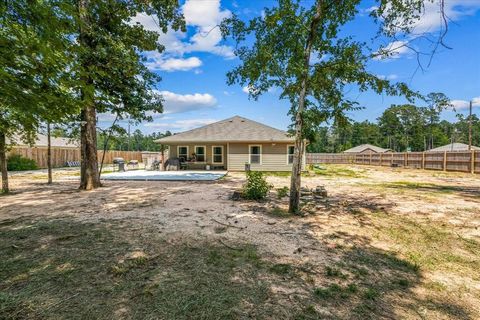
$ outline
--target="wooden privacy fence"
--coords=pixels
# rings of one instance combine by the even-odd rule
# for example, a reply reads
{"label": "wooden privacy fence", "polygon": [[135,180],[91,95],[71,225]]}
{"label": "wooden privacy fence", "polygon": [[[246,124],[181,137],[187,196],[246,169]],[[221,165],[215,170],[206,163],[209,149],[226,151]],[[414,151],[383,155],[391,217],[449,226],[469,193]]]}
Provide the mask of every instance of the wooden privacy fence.
{"label": "wooden privacy fence", "polygon": [[357,164],[387,166],[395,166],[433,170],[454,171],[476,173],[480,173],[480,151],[453,151],[449,152],[411,152],[389,153],[361,153],[347,154],[315,153],[306,153],[306,164],[319,164],[323,163],[338,164]]}
{"label": "wooden privacy fence", "polygon": [[[35,160],[39,168],[47,168],[47,147],[13,147],[9,152],[9,154],[18,154],[24,157]],[[80,161],[80,148],[70,148],[52,147],[52,163],[53,167],[65,167],[67,161]],[[106,152],[104,163],[108,164],[112,163],[113,158],[118,157],[124,158],[126,161],[135,160],[142,162],[142,152],[136,151],[112,151],[110,150]],[[98,151],[98,160],[100,163],[103,151]]]}

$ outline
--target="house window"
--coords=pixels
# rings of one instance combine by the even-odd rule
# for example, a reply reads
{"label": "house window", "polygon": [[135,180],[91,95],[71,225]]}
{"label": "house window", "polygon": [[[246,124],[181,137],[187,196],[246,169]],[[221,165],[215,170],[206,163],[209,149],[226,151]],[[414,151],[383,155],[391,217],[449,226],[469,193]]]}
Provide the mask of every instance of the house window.
{"label": "house window", "polygon": [[295,146],[294,145],[291,145],[287,146],[287,164],[293,164],[294,154],[295,150]]}
{"label": "house window", "polygon": [[177,151],[178,157],[178,158],[182,159],[183,157],[183,161],[187,161],[188,159],[188,146],[179,146]]}
{"label": "house window", "polygon": [[212,149],[213,159],[213,163],[223,163],[223,146],[213,146]]}
{"label": "house window", "polygon": [[261,164],[261,156],[262,150],[261,145],[250,145],[249,148],[249,155],[250,163],[253,164]]}
{"label": "house window", "polygon": [[199,162],[205,162],[205,146],[195,146],[195,151],[196,161]]}

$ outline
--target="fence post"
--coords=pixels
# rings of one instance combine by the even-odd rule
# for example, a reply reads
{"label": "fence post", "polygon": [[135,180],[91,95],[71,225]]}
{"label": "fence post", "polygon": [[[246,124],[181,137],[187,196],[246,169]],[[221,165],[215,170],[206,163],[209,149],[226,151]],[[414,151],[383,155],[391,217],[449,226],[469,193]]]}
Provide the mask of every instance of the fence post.
{"label": "fence post", "polygon": [[392,151],[391,158],[391,167],[393,167],[393,161],[394,155]]}
{"label": "fence post", "polygon": [[404,155],[404,167],[408,167],[408,153],[407,151]]}
{"label": "fence post", "polygon": [[422,169],[425,169],[425,152],[422,152]]}
{"label": "fence post", "polygon": [[369,165],[373,164],[372,163],[372,153],[370,153],[369,156]]}
{"label": "fence post", "polygon": [[471,150],[471,173],[474,174],[475,172],[475,150]]}
{"label": "fence post", "polygon": [[447,151],[444,151],[443,164],[443,171],[447,171]]}
{"label": "fence post", "polygon": [[380,166],[383,166],[383,153],[380,153]]}

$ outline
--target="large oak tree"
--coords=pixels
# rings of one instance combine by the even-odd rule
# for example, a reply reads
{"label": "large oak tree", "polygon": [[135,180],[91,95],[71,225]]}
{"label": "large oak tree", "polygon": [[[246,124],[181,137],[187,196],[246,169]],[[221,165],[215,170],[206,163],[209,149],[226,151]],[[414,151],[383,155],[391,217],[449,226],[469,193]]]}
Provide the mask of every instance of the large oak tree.
{"label": "large oak tree", "polygon": [[165,48],[157,42],[160,34],[145,29],[141,24],[132,23],[132,18],[139,13],[144,13],[152,17],[164,33],[169,28],[176,30],[185,28],[177,0],[131,0],[127,1],[101,0],[73,0],[75,8],[74,15],[78,63],[74,71],[78,75],[81,110],[80,119],[81,155],[81,189],[89,190],[100,186],[97,153],[96,130],[96,121],[97,113],[114,113],[121,119],[127,117],[133,121],[151,120],[150,112],[162,112],[162,98],[151,89],[160,80],[158,76],[148,70],[144,63],[142,52],[156,50],[161,52]]}

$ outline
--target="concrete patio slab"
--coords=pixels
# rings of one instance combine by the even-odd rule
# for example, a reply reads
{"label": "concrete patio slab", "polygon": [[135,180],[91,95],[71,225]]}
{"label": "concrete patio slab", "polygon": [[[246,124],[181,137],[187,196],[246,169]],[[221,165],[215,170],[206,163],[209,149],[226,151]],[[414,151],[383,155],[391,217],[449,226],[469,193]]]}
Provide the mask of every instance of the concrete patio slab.
{"label": "concrete patio slab", "polygon": [[101,178],[103,180],[121,180],[144,181],[214,181],[219,179],[226,175],[227,171],[193,171],[189,170],[183,171],[158,171],[136,170],[131,170],[131,171],[103,174]]}

